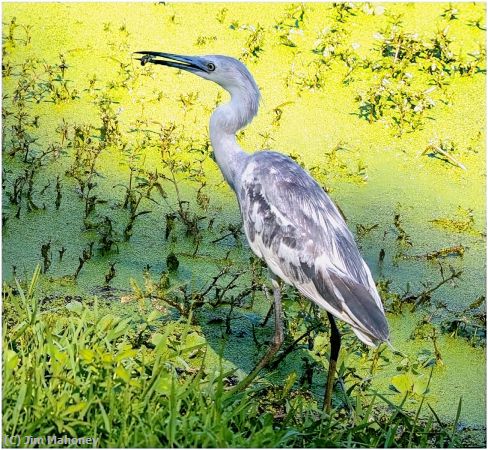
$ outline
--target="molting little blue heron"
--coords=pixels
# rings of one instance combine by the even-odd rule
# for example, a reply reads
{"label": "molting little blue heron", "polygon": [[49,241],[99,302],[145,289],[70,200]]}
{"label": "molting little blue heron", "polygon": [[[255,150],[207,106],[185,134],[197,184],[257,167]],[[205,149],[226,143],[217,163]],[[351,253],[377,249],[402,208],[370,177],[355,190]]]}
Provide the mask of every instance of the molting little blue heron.
{"label": "molting little blue heron", "polygon": [[252,154],[245,153],[236,142],[236,132],[249,124],[258,111],[260,92],[250,72],[240,61],[223,55],[186,56],[150,51],[140,51],[142,65],[148,62],[187,71],[218,84],[230,93],[231,101],[215,108],[210,120],[210,137],[216,161],[226,181],[236,193],[248,242],[254,253],[265,262],[270,269],[274,295],[275,331],[273,342],[265,355],[247,377],[238,384],[237,389],[245,388],[271,360],[283,342],[283,330],[281,297],[279,279],[293,286],[302,294],[326,310],[331,325],[329,366],[323,406],[330,411],[334,376],[341,342],[334,316],[348,323],[361,341],[370,346],[389,340],[389,331],[382,304],[369,269],[360,254],[350,231],[336,206],[313,178],[290,158],[274,151],[262,151]]}

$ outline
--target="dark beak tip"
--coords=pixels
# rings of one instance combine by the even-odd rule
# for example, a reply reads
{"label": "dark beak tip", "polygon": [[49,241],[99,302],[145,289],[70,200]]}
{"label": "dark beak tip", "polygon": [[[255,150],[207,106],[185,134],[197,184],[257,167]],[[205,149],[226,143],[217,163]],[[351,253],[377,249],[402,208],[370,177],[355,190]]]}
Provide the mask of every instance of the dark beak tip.
{"label": "dark beak tip", "polygon": [[134,58],[139,61],[140,61],[142,66],[146,65],[147,63],[151,63],[171,67],[182,70],[194,72],[195,70],[206,71],[194,58],[181,55],[152,51],[133,51],[132,55],[143,55],[139,58]]}

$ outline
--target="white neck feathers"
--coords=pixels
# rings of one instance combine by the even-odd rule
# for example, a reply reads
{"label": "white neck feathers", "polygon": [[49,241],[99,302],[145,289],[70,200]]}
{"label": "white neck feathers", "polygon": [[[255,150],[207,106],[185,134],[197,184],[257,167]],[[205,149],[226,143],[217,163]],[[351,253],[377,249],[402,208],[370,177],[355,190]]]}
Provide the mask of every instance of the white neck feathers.
{"label": "white neck feathers", "polygon": [[226,180],[235,191],[238,178],[245,166],[248,156],[237,143],[235,136],[236,132],[251,122],[258,109],[260,96],[257,87],[253,86],[239,87],[225,87],[231,94],[231,101],[219,106],[213,113],[210,120],[210,137],[214,152],[216,161],[220,168]]}

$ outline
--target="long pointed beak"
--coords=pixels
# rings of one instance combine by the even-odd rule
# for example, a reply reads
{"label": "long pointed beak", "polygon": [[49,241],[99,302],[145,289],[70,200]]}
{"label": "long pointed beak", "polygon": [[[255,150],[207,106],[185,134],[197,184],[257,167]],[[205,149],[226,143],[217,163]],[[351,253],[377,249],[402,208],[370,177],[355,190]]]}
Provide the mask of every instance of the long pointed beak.
{"label": "long pointed beak", "polygon": [[144,55],[140,58],[136,58],[141,61],[141,65],[148,63],[157,64],[175,68],[192,72],[209,72],[202,58],[197,57],[193,57],[153,51],[137,51],[136,54]]}

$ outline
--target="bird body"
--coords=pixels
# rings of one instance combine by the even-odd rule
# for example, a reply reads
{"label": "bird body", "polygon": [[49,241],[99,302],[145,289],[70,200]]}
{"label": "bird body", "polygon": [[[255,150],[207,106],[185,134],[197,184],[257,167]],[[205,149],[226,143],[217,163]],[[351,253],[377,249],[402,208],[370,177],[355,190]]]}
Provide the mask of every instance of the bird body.
{"label": "bird body", "polygon": [[312,177],[290,158],[277,152],[262,151],[249,155],[236,143],[235,132],[249,124],[258,111],[260,92],[247,68],[240,62],[224,56],[211,56],[216,66],[229,63],[236,68],[229,76],[234,81],[229,85],[228,78],[220,79],[219,83],[231,93],[231,101],[218,107],[211,116],[209,129],[216,160],[226,180],[235,192],[239,203],[246,236],[253,252],[265,261],[272,272],[283,281],[297,288],[300,293],[339,318],[350,324],[359,338],[369,346],[388,339],[388,328],[380,298],[368,267],[361,257],[352,235],[337,208],[324,191]]}
{"label": "bird body", "polygon": [[243,219],[245,233],[251,248],[257,256],[263,259],[273,273],[285,282],[297,288],[300,293],[331,313],[351,325],[355,333],[364,343],[371,345],[388,339],[388,326],[384,316],[383,307],[369,269],[361,257],[353,237],[336,206],[313,178],[291,159],[279,153],[266,151],[256,153],[249,157],[236,190]]}
{"label": "bird body", "polygon": [[382,304],[369,269],[360,254],[353,237],[339,211],[329,197],[313,178],[289,157],[273,151],[262,151],[251,154],[244,152],[236,141],[236,132],[251,122],[258,111],[260,92],[250,72],[240,61],[221,55],[214,55],[190,57],[165,53],[143,51],[141,61],[182,69],[219,84],[231,94],[230,102],[217,106],[210,119],[210,137],[216,161],[226,181],[236,193],[247,239],[253,252],[265,261],[274,276],[273,281],[275,304],[275,338],[267,353],[240,385],[246,387],[262,368],[266,366],[283,342],[280,289],[276,277],[297,288],[300,293],[326,310],[331,324],[331,352],[324,406],[330,409],[333,378],[340,346],[340,336],[333,318],[337,317],[348,323],[361,341],[372,346],[389,339],[389,331]]}

